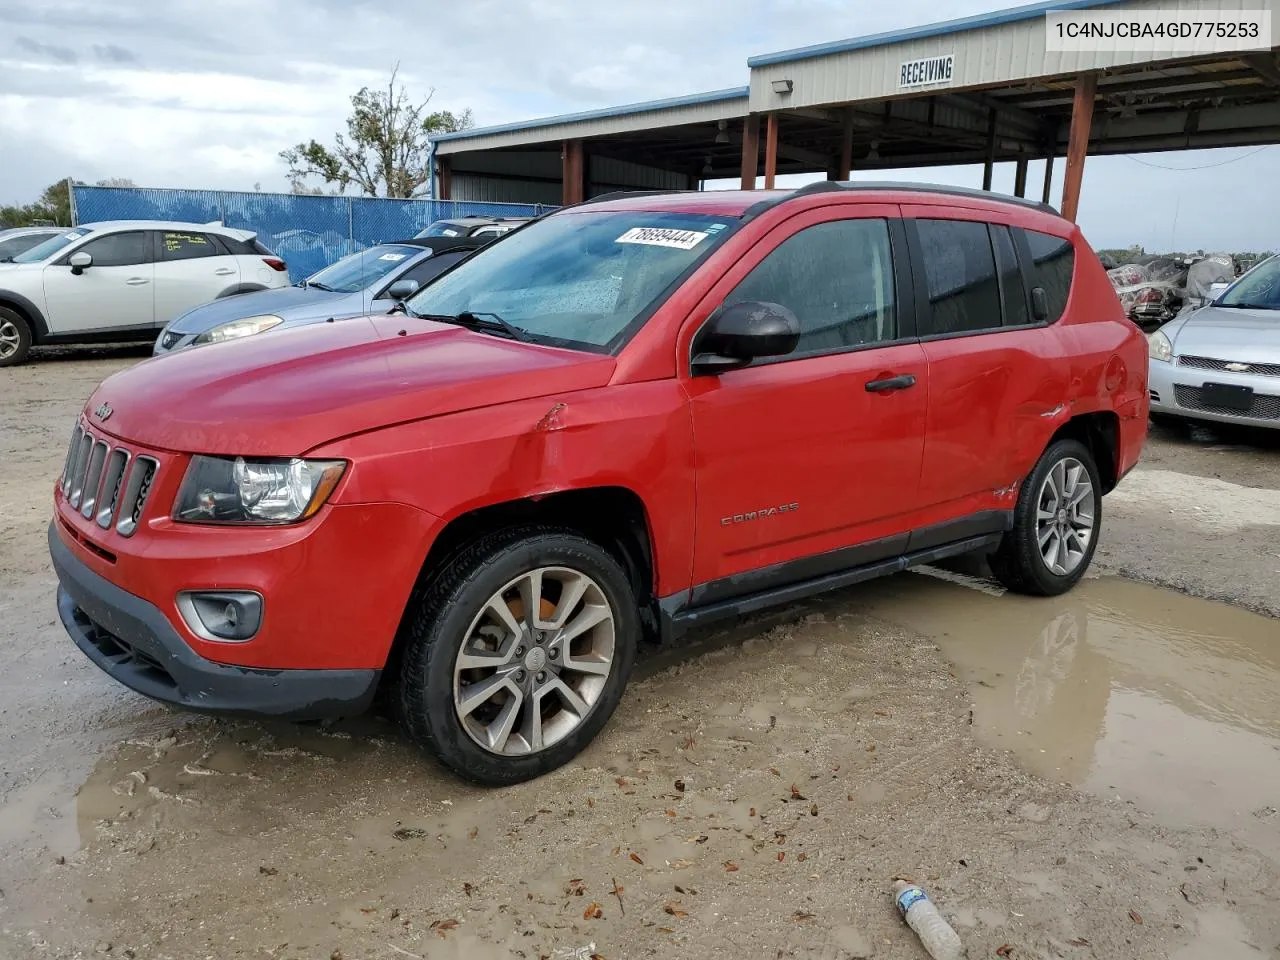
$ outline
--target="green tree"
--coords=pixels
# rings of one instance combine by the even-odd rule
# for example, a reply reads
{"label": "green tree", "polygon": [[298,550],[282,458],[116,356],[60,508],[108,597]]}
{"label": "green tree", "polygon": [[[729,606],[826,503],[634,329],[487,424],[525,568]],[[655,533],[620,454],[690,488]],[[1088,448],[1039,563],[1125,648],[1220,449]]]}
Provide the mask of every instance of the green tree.
{"label": "green tree", "polygon": [[385,90],[372,90],[366,86],[351,97],[352,112],[347,121],[347,133],[336,133],[332,149],[312,140],[279,153],[289,168],[288,176],[294,193],[308,192],[306,179],[316,177],[343,190],[353,185],[364,195],[409,199],[423,194],[430,179],[429,137],[433,134],[455,132],[473,127],[472,110],[426,112],[435,90],[415,106],[402,85],[396,87],[397,65]]}

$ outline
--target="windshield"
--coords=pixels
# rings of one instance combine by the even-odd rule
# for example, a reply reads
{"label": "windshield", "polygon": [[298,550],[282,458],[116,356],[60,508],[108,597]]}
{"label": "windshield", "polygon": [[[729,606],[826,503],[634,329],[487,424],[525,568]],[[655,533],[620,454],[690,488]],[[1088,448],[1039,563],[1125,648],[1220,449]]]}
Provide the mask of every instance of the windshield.
{"label": "windshield", "polygon": [[43,261],[72,243],[87,235],[91,231],[85,230],[71,230],[54,236],[18,255],[13,258],[13,263],[34,263]]}
{"label": "windshield", "polygon": [[456,316],[461,313],[495,314],[537,340],[605,352],[619,347],[662,301],[667,291],[729,235],[736,221],[692,214],[655,212],[583,212],[562,213],[532,224],[479,251],[406,303],[413,314]]}
{"label": "windshield", "polygon": [[417,238],[432,237],[461,237],[467,234],[468,226],[451,221],[438,220],[416,235]]}
{"label": "windshield", "polygon": [[354,293],[373,285],[394,270],[402,266],[409,259],[422,252],[422,248],[402,245],[378,245],[348,256],[308,277],[304,284],[324,290],[343,293]]}
{"label": "windshield", "polygon": [[1280,257],[1274,257],[1259,264],[1234,283],[1216,302],[1216,306],[1280,310]]}

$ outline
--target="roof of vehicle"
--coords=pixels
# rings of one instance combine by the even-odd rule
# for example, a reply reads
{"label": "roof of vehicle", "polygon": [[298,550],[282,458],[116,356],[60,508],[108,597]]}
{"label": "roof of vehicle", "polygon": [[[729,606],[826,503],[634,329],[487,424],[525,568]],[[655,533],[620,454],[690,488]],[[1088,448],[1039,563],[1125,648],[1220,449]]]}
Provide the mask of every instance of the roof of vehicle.
{"label": "roof of vehicle", "polygon": [[34,233],[56,233],[69,228],[65,228],[56,226],[44,225],[46,226],[29,226],[6,228],[0,226],[0,238],[8,237],[12,237]]}
{"label": "roof of vehicle", "polygon": [[164,230],[181,230],[195,232],[210,232],[245,238],[256,236],[256,231],[228,227],[222,224],[153,220],[112,220],[78,224],[74,227],[60,229],[73,230],[104,230],[141,229]]}
{"label": "roof of vehicle", "polygon": [[942,198],[958,198],[981,204],[1011,204],[1057,216],[1057,211],[1050,206],[1036,201],[975,189],[934,184],[887,182],[841,182],[819,181],[794,190],[744,190],[667,192],[651,191],[620,192],[603,195],[566,210],[579,210],[584,208],[655,212],[669,211],[750,218],[774,206],[792,199],[824,193],[883,193],[885,202],[906,202]]}

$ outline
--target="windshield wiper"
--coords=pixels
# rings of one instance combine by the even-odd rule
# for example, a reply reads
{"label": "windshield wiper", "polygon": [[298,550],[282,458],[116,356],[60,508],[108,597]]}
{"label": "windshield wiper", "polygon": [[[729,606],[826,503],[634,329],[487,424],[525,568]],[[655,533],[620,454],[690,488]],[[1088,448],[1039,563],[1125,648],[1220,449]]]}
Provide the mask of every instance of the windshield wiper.
{"label": "windshield wiper", "polygon": [[456,315],[417,314],[406,309],[406,312],[415,318],[455,324],[474,330],[501,334],[520,342],[532,342],[532,336],[525,330],[508,322],[496,313],[464,311]]}
{"label": "windshield wiper", "polygon": [[323,283],[308,280],[304,283],[306,287],[317,289],[327,292],[336,292],[333,288]]}
{"label": "windshield wiper", "polygon": [[1270,304],[1255,302],[1236,302],[1234,303],[1217,303],[1212,305],[1220,307],[1242,309],[1252,309],[1275,310],[1280,309],[1280,304]]}

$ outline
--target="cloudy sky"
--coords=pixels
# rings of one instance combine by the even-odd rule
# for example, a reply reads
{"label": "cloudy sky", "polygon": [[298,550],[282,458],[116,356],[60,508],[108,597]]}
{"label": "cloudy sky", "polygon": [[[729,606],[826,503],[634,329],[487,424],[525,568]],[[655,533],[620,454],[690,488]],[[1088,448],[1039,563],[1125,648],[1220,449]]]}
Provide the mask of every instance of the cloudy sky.
{"label": "cloudy sky", "polygon": [[[29,202],[54,179],[126,177],[143,186],[286,189],[279,151],[311,136],[326,142],[343,124],[352,91],[384,82],[396,61],[412,94],[423,95],[434,86],[434,105],[443,108],[471,107],[480,126],[745,84],[747,57],[753,54],[977,13],[1010,5],[1000,0],[896,0],[560,0],[418,0],[396,4],[358,0],[0,0],[0,203]],[[1096,246],[1280,248],[1280,146],[1259,151],[1237,150],[1089,159],[1080,220]],[[903,177],[980,186],[980,167],[906,173]],[[998,170],[996,189],[1012,189],[1012,168]]]}

